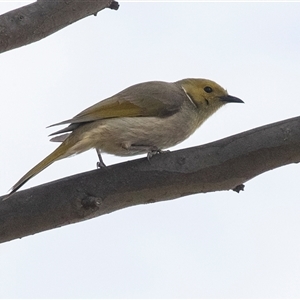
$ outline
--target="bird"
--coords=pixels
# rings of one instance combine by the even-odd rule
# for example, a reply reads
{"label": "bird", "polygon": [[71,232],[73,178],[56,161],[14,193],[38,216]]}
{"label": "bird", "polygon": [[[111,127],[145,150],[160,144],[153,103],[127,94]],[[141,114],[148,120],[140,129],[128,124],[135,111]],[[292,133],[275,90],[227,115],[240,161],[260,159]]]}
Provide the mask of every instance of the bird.
{"label": "bird", "polygon": [[148,160],[154,155],[180,143],[193,134],[200,125],[221,107],[228,103],[245,103],[240,99],[230,95],[225,89],[212,80],[199,78],[188,78],[173,82],[151,81],[135,84],[110,97],[103,100],[89,107],[70,119],[54,124],[48,127],[70,124],[66,127],[49,135],[54,137],[50,141],[61,143],[53,152],[30,170],[12,187],[8,196],[14,193],[29,180],[54,162],[61,159],[95,148],[99,159],[98,168],[105,168],[101,152],[122,156],[131,156],[139,154],[147,154]]}

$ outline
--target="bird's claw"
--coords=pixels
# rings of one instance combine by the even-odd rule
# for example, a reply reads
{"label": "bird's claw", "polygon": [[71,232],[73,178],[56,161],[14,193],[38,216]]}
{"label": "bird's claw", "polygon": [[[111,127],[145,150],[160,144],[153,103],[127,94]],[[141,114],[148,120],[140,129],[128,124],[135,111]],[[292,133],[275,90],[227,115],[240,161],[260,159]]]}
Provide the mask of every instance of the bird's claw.
{"label": "bird's claw", "polygon": [[150,160],[154,155],[166,153],[171,151],[169,150],[163,150],[159,149],[156,149],[152,150],[147,153],[147,158],[149,162]]}
{"label": "bird's claw", "polygon": [[97,169],[106,168],[106,166],[103,162],[99,161],[96,163],[96,165]]}

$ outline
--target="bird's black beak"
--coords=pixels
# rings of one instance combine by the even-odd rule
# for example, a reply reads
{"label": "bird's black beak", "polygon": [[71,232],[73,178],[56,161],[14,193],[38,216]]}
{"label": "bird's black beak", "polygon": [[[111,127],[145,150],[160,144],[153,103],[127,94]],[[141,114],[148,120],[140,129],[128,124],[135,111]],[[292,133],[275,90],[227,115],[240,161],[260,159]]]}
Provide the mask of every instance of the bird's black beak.
{"label": "bird's black beak", "polygon": [[226,103],[243,103],[245,102],[240,99],[236,97],[229,95],[224,96],[220,97],[221,101],[222,101]]}

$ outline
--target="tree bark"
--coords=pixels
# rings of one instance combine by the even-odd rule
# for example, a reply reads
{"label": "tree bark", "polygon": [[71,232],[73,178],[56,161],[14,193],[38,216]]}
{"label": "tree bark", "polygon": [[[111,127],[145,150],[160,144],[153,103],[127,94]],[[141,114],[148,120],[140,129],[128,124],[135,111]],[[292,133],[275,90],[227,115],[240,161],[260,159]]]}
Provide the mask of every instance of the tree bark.
{"label": "tree bark", "polygon": [[250,130],[209,144],[182,150],[155,155],[149,161],[145,158],[127,162],[88,172],[55,181],[19,192],[4,201],[0,201],[0,242],[3,242],[103,215],[124,208],[140,204],[144,204],[173,199],[187,195],[232,189],[238,191],[243,190],[243,183],[262,173],[287,164],[300,162],[300,117],[297,117]]}
{"label": "tree bark", "polygon": [[95,15],[101,10],[105,8],[118,9],[118,2],[111,0],[82,0],[78,1],[74,0],[37,0],[36,2],[8,12],[0,16],[0,53],[35,42],[81,19],[90,15]]}

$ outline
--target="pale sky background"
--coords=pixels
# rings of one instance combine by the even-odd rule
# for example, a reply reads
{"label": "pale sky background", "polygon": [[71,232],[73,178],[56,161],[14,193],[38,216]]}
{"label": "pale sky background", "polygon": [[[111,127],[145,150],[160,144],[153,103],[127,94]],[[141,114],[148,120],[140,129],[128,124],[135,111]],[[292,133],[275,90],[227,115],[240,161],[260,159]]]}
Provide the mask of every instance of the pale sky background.
{"label": "pale sky background", "polygon": [[[47,135],[54,131],[46,126],[69,118],[91,105],[135,83],[152,80],[174,81],[188,77],[208,78],[217,82],[234,95],[243,99],[245,104],[229,104],[214,115],[190,138],[174,149],[190,147],[220,139],[258,126],[300,115],[300,3],[141,3],[121,2],[118,12],[107,9],[98,14],[84,19],[38,42],[0,55],[1,109],[0,157],[1,165],[0,195],[4,195],[20,177],[58,146],[48,141]],[[300,166],[295,164],[268,172],[246,183],[245,191],[239,194],[229,191],[195,195],[166,202],[128,208],[101,217],[5,243],[0,245],[0,297],[5,298],[244,298],[300,298]],[[56,163],[25,184],[24,189],[71,175],[94,169],[97,159],[94,150]],[[0,14],[28,3],[7,1],[0,3]],[[127,160],[104,154],[104,160],[108,165]]]}

